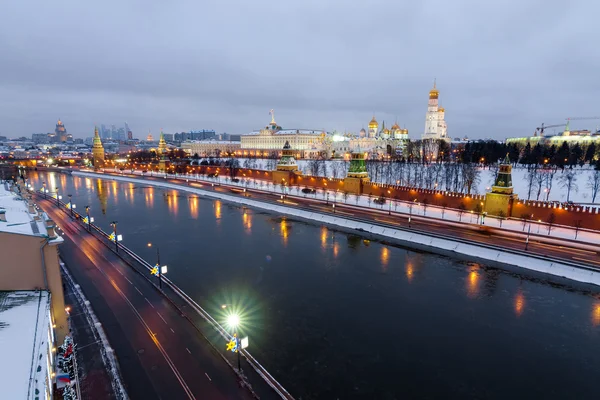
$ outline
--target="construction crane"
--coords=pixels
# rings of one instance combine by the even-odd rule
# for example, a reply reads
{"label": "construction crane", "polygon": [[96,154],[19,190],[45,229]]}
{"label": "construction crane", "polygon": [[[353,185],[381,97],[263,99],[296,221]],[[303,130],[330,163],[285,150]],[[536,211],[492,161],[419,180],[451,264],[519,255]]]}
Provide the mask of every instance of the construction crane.
{"label": "construction crane", "polygon": [[564,124],[558,124],[546,126],[543,122],[541,125],[541,126],[536,128],[536,133],[539,132],[539,136],[543,136],[544,132],[544,130],[548,128],[563,127],[566,125]]}
{"label": "construction crane", "polygon": [[567,121],[576,120],[596,120],[600,119],[600,117],[573,117],[571,118],[566,118]]}

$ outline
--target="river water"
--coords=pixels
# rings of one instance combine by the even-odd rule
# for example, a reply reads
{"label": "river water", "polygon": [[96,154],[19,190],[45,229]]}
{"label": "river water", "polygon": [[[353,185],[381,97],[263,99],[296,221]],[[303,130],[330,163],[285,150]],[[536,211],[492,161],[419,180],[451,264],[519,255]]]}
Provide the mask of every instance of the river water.
{"label": "river water", "polygon": [[70,193],[80,213],[89,205],[96,224],[109,232],[110,222],[116,219],[124,244],[149,261],[155,262],[155,246],[159,246],[161,262],[169,266],[168,277],[218,319],[225,319],[221,304],[242,313],[243,330],[249,337],[251,353],[298,399],[342,399],[467,398],[490,399],[523,398],[598,398],[600,319],[600,292],[583,285],[559,283],[474,263],[464,262],[375,241],[309,223],[172,190],[163,190],[145,186],[61,175],[31,173],[30,182],[38,189],[44,181],[49,189],[58,188],[65,201]]}

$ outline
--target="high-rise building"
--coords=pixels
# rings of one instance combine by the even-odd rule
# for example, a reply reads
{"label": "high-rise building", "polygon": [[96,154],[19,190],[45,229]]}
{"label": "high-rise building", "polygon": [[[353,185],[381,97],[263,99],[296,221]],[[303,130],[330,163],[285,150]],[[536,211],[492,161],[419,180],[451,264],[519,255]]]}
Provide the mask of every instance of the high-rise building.
{"label": "high-rise building", "polygon": [[61,120],[59,119],[56,125],[55,132],[56,137],[57,137],[59,142],[66,142],[67,140],[67,132],[65,127]]}
{"label": "high-rise building", "polygon": [[131,130],[126,121],[125,124],[125,129],[127,137],[127,140],[133,140],[133,135]]}
{"label": "high-rise building", "polygon": [[438,103],[439,95],[439,91],[437,90],[435,80],[433,87],[429,94],[428,108],[426,114],[425,129],[421,139],[426,140],[443,140],[447,142],[451,142],[451,138],[447,134],[447,126],[445,120],[445,110],[443,107],[439,107]]}

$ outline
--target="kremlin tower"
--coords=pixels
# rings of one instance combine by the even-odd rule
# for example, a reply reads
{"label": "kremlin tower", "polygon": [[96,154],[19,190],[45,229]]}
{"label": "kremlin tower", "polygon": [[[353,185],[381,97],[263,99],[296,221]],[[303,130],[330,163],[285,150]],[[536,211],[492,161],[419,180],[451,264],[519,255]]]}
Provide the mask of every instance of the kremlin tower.
{"label": "kremlin tower", "polygon": [[104,150],[98,131],[96,126],[94,134],[92,151],[93,165],[95,169],[101,168],[104,164],[105,155]]}
{"label": "kremlin tower", "polygon": [[167,150],[167,146],[162,129],[161,130],[159,141],[157,154],[160,155],[161,155],[165,154]]}

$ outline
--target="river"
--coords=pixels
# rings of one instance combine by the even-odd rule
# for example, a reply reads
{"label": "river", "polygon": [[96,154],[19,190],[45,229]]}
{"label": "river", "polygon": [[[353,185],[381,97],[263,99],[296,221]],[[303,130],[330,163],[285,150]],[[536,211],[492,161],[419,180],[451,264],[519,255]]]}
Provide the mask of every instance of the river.
{"label": "river", "polygon": [[596,379],[600,374],[600,358],[595,355],[600,337],[600,291],[584,285],[530,277],[526,272],[516,273],[378,242],[313,224],[172,190],[50,173],[30,173],[30,182],[36,187],[58,188],[65,201],[70,193],[80,213],[88,205],[97,225],[109,232],[111,221],[116,220],[124,244],[151,262],[155,262],[155,248],[159,245],[161,262],[168,265],[168,277],[218,319],[224,319],[223,304],[242,313],[243,333],[249,335],[250,351],[297,399],[332,399],[477,398],[482,399],[537,398],[598,398]]}

